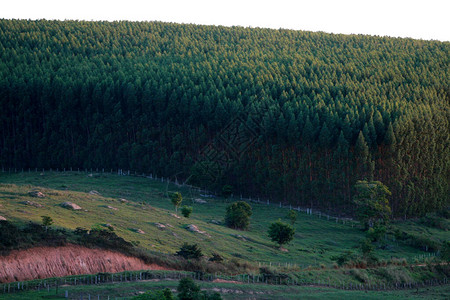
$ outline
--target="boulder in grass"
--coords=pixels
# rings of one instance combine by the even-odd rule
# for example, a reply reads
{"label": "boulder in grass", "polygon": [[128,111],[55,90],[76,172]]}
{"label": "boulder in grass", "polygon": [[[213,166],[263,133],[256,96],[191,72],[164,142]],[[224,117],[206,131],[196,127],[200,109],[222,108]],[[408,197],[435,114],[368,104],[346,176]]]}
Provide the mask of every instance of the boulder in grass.
{"label": "boulder in grass", "polygon": [[0,215],[0,221],[5,221],[8,220],[4,217]]}
{"label": "boulder in grass", "polygon": [[194,199],[194,202],[200,204],[206,204],[207,202],[208,201],[198,198]]}
{"label": "boulder in grass", "polygon": [[193,224],[191,224],[189,225],[185,228],[189,231],[202,234],[207,236],[210,237],[210,235],[204,231],[199,230],[197,226]]}
{"label": "boulder in grass", "polygon": [[114,231],[115,227],[114,229],[114,226],[108,223],[108,224],[103,225],[110,230],[113,231]]}
{"label": "boulder in grass", "polygon": [[159,223],[155,223],[155,225],[158,229],[163,230],[167,227],[163,224]]}
{"label": "boulder in grass", "polygon": [[81,210],[82,208],[76,204],[71,202],[63,202],[62,204],[61,202],[61,207],[74,210]]}
{"label": "boulder in grass", "polygon": [[145,232],[141,229],[135,229],[136,232],[140,234],[145,234]]}
{"label": "boulder in grass", "polygon": [[43,205],[32,201],[28,201],[29,200],[20,203],[22,203],[22,204],[35,207],[38,208],[44,207],[43,206]]}
{"label": "boulder in grass", "polygon": [[128,203],[129,201],[123,198],[121,198],[118,200],[122,203]]}
{"label": "boulder in grass", "polygon": [[118,208],[113,207],[109,205],[107,205],[106,208],[114,210],[118,210]]}
{"label": "boulder in grass", "polygon": [[89,194],[94,195],[100,196],[99,195],[101,194],[99,192],[95,190],[91,190],[89,193]]}
{"label": "boulder in grass", "polygon": [[41,192],[37,190],[33,190],[35,191],[30,191],[28,194],[29,196],[34,197],[40,198],[44,198],[47,196]]}
{"label": "boulder in grass", "polygon": [[171,216],[176,218],[179,219],[181,218],[177,215],[172,213],[170,213]]}

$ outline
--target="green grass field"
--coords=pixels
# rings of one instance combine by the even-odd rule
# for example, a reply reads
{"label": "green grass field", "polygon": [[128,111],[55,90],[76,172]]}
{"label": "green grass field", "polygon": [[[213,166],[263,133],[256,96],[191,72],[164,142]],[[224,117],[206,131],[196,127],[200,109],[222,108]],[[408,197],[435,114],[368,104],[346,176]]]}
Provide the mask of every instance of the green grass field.
{"label": "green grass field", "polygon": [[[103,227],[107,224],[114,226],[116,233],[128,241],[137,241],[141,247],[166,253],[175,253],[184,242],[198,243],[206,256],[215,251],[227,258],[235,257],[253,262],[291,263],[303,266],[323,264],[328,265],[332,263],[330,258],[347,250],[355,251],[364,234],[358,227],[339,223],[303,213],[299,213],[295,226],[296,234],[293,242],[286,246],[287,252],[280,251],[275,243],[271,242],[267,235],[267,230],[270,223],[280,218],[286,222],[287,209],[252,203],[253,213],[250,229],[246,231],[233,230],[222,225],[227,204],[225,200],[220,198],[205,198],[189,189],[146,178],[105,174],[92,174],[71,172],[65,173],[43,173],[0,174],[0,214],[12,221],[22,223],[30,221],[40,222],[43,214],[53,218],[54,226],[73,229],[77,227],[91,228],[97,226]],[[426,253],[402,243],[392,242],[387,250],[376,249],[376,256],[387,259],[393,257],[409,259]],[[169,200],[165,195],[167,191],[180,191],[183,196],[183,204],[193,206],[194,210],[190,218],[176,218],[170,214],[176,212]],[[58,204],[69,200],[83,207],[82,211],[74,211],[63,208]],[[196,224],[200,230],[207,232],[210,236],[190,232],[184,228],[190,224]],[[28,192],[35,189],[42,191],[47,197],[41,199],[29,196]],[[424,234],[445,237],[446,232],[427,228]],[[21,203],[28,200],[44,205],[41,209]],[[209,202],[205,204],[192,203],[195,198],[201,198]],[[154,223],[166,224],[165,230],[158,229]],[[120,198],[128,199],[129,203],[121,203]],[[100,195],[89,194],[93,190],[98,191]],[[212,220],[220,221],[221,225],[211,223]],[[137,228],[143,230],[145,234],[137,233]],[[116,211],[106,206],[117,207]]]}
{"label": "green grass field", "polygon": [[[324,287],[308,286],[279,286],[259,284],[248,284],[214,283],[197,281],[201,288],[210,292],[219,292],[224,299],[321,299],[433,299],[447,299],[450,292],[450,285],[429,287],[407,290],[383,291],[351,291]],[[90,294],[92,299],[107,299],[108,295],[112,299],[129,299],[135,295],[149,290],[169,288],[175,293],[178,283],[176,280],[156,280],[154,281],[118,283],[112,284],[85,286],[61,286],[56,294],[56,289],[36,291],[30,291],[18,293],[13,293],[5,295],[0,294],[0,299],[17,300],[60,299],[64,299],[65,291],[68,290],[69,299],[87,299]]]}
{"label": "green grass field", "polygon": [[[231,202],[238,199],[227,200],[220,198],[203,197],[192,189],[147,178],[132,176],[120,176],[113,174],[92,174],[73,172],[58,172],[0,174],[0,215],[15,223],[24,224],[29,221],[40,222],[43,215],[50,216],[54,221],[54,227],[74,229],[78,227],[91,228],[112,225],[118,235],[142,248],[157,252],[174,254],[184,242],[198,244],[207,257],[216,251],[226,259],[236,259],[248,261],[257,268],[260,264],[276,266],[279,272],[292,273],[300,281],[308,282],[320,280],[331,282],[413,282],[433,278],[433,266],[415,270],[401,266],[388,266],[384,268],[360,269],[333,268],[331,257],[349,250],[358,253],[358,244],[366,236],[353,221],[344,224],[300,212],[295,223],[296,234],[294,240],[285,247],[288,251],[282,251],[267,236],[268,224],[278,219],[288,222],[286,217],[288,210],[277,206],[252,203],[253,213],[249,230],[245,231],[233,230],[223,225],[226,206]],[[351,299],[374,299],[385,298],[422,299],[427,298],[440,299],[449,292],[448,287],[401,291],[377,292],[346,291],[319,287],[293,287],[265,285],[236,285],[202,282],[202,287],[207,289],[218,288],[226,299],[246,299],[250,298],[265,299],[340,299],[344,297]],[[161,287],[176,288],[177,281],[124,283],[111,286],[66,286],[71,294],[89,293],[128,297],[138,291]],[[381,259],[405,258],[412,263],[417,256],[430,254],[403,242],[388,240],[388,247],[375,249],[375,255]],[[424,226],[418,222],[394,222],[393,227],[409,233],[419,234],[440,243],[448,238],[448,232],[437,228]],[[174,217],[175,210],[167,196],[167,192],[181,191],[184,205],[193,206],[194,210],[190,218]],[[10,294],[5,298],[0,293],[0,299],[40,299],[50,296],[43,291]],[[67,200],[83,207],[78,211],[68,210],[59,205]],[[185,227],[191,223],[209,235],[189,232]],[[45,194],[45,198],[31,197],[28,192],[38,190]],[[44,206],[38,207],[22,204],[26,201],[33,201]],[[165,224],[165,230],[158,229],[155,223]],[[206,200],[206,204],[195,203],[194,199]],[[226,289],[243,291],[229,294]],[[146,233],[137,233],[139,228]],[[221,224],[213,224],[213,219]]]}

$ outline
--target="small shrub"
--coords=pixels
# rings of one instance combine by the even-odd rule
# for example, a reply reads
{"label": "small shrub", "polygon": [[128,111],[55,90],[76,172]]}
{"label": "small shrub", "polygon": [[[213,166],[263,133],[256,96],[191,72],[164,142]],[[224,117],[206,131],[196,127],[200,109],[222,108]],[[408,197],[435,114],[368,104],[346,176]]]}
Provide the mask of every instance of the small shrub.
{"label": "small shrub", "polygon": [[178,252],[176,252],[176,255],[180,256],[186,259],[198,259],[202,257],[204,255],[201,253],[201,249],[200,249],[197,244],[191,244],[184,243]]}
{"label": "small shrub", "polygon": [[189,218],[193,210],[193,208],[189,206],[183,206],[181,210],[182,215],[187,218]]}
{"label": "small shrub", "polygon": [[293,210],[289,210],[288,215],[287,213],[287,217],[290,221],[291,225],[294,225],[297,219],[297,212]]}
{"label": "small shrub", "polygon": [[353,262],[354,266],[357,268],[362,269],[366,269],[367,267],[367,261],[364,259],[357,259],[357,260]]}
{"label": "small shrub", "polygon": [[238,229],[247,229],[250,223],[250,218],[252,214],[252,210],[251,206],[247,203],[243,201],[237,201],[228,206],[226,210],[225,221],[226,225],[231,228]]}
{"label": "small shrub", "polygon": [[364,270],[356,269],[352,269],[351,271],[350,269],[350,274],[357,280],[362,283],[366,283],[370,280],[369,279],[367,272]]}
{"label": "small shrub", "polygon": [[222,262],[224,260],[222,256],[216,252],[215,252],[211,254],[213,255],[212,256],[209,260],[209,261],[218,262]]}
{"label": "small shrub", "polygon": [[422,250],[427,251],[432,251],[434,252],[440,250],[440,244],[437,242],[425,236],[421,235],[414,235],[410,234],[407,239],[411,245]]}
{"label": "small shrub", "polygon": [[293,238],[295,234],[295,230],[291,225],[284,223],[279,220],[278,221],[271,223],[270,228],[269,226],[268,234],[272,241],[278,243],[280,247],[284,244],[289,243]]}
{"label": "small shrub", "polygon": [[341,266],[347,263],[353,259],[354,259],[354,255],[353,252],[348,250],[348,251],[345,252],[337,256],[333,256],[332,255],[331,260],[336,261],[339,266]]}
{"label": "small shrub", "polygon": [[222,195],[224,198],[228,198],[232,195],[233,191],[233,187],[230,185],[224,185],[222,188]]}
{"label": "small shrub", "polygon": [[400,283],[405,283],[413,281],[413,280],[405,269],[400,267],[390,266],[389,267],[383,268],[379,268],[375,269],[376,274],[381,277],[385,279],[387,282]]}
{"label": "small shrub", "polygon": [[360,249],[364,256],[367,257],[371,254],[374,249],[374,248],[370,239],[365,239],[360,242]]}
{"label": "small shrub", "polygon": [[384,237],[386,233],[386,226],[378,224],[373,227],[374,228],[369,228],[367,232],[366,233],[366,237],[372,241],[374,242],[378,241]]}
{"label": "small shrub", "polygon": [[200,297],[200,289],[199,285],[196,284],[192,278],[188,277],[181,279],[177,288],[178,294],[179,292],[178,296],[180,300],[190,300],[199,299]]}
{"label": "small shrub", "polygon": [[442,214],[427,214],[425,217],[421,218],[421,223],[429,227],[438,228],[436,229],[446,230],[446,231],[450,229],[450,223],[448,219],[449,218],[442,217],[441,218]]}

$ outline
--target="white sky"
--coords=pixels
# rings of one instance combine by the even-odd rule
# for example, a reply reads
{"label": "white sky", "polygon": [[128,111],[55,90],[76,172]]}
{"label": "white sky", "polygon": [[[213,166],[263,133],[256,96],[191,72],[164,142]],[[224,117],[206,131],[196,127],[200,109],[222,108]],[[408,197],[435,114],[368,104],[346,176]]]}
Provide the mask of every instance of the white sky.
{"label": "white sky", "polygon": [[249,0],[161,0],[157,1],[151,0],[22,0],[0,0],[0,18],[13,19],[106,20],[158,21],[215,25],[295,29],[350,34],[366,34],[397,37],[410,37],[418,39],[450,41],[450,0],[308,0],[274,0],[270,1],[262,0],[257,1]]}

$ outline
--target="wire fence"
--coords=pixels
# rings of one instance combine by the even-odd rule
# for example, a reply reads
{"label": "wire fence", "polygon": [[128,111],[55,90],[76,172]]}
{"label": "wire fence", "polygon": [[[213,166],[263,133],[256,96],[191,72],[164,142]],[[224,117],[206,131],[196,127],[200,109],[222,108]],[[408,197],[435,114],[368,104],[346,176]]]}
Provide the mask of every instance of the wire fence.
{"label": "wire fence", "polygon": [[[161,182],[162,183],[173,184],[179,187],[186,187],[196,192],[205,197],[217,197],[217,193],[207,190],[207,189],[190,185],[185,182],[179,182],[176,176],[167,177],[159,176],[153,173],[145,173],[122,169],[92,168],[58,168],[54,169],[36,168],[21,169],[13,168],[6,168],[2,167],[2,173],[30,173],[32,172],[44,174],[47,172],[63,172],[94,173],[103,173],[116,174],[120,176],[131,176],[144,177],[152,180]],[[343,224],[349,225],[353,227],[359,223],[351,218],[349,218],[334,216],[324,213],[317,209],[302,207],[298,205],[286,204],[281,202],[268,199],[262,199],[258,197],[244,197],[241,193],[240,197],[232,196],[232,198],[261,205],[275,206],[280,208],[289,209],[305,213],[308,215],[315,216],[321,219]]]}
{"label": "wire fence", "polygon": [[142,282],[150,280],[179,280],[186,277],[205,282],[224,282],[246,284],[282,285],[287,286],[309,286],[324,287],[345,290],[384,291],[412,289],[434,286],[447,285],[449,282],[447,277],[417,282],[397,282],[388,284],[377,282],[357,283],[353,282],[322,280],[314,280],[300,279],[286,275],[272,274],[243,274],[235,275],[211,274],[200,272],[172,271],[147,270],[147,271],[124,272],[115,274],[109,273],[101,273],[94,275],[84,275],[38,280],[9,283],[0,284],[0,293],[7,294],[24,292],[25,291],[46,291],[49,293],[55,291],[55,293],[69,299],[129,299],[126,297],[119,297],[107,295],[103,291],[101,295],[98,293],[89,294],[88,290],[84,292],[78,289],[70,291],[67,286],[98,286],[104,284],[117,284],[135,282]]}

